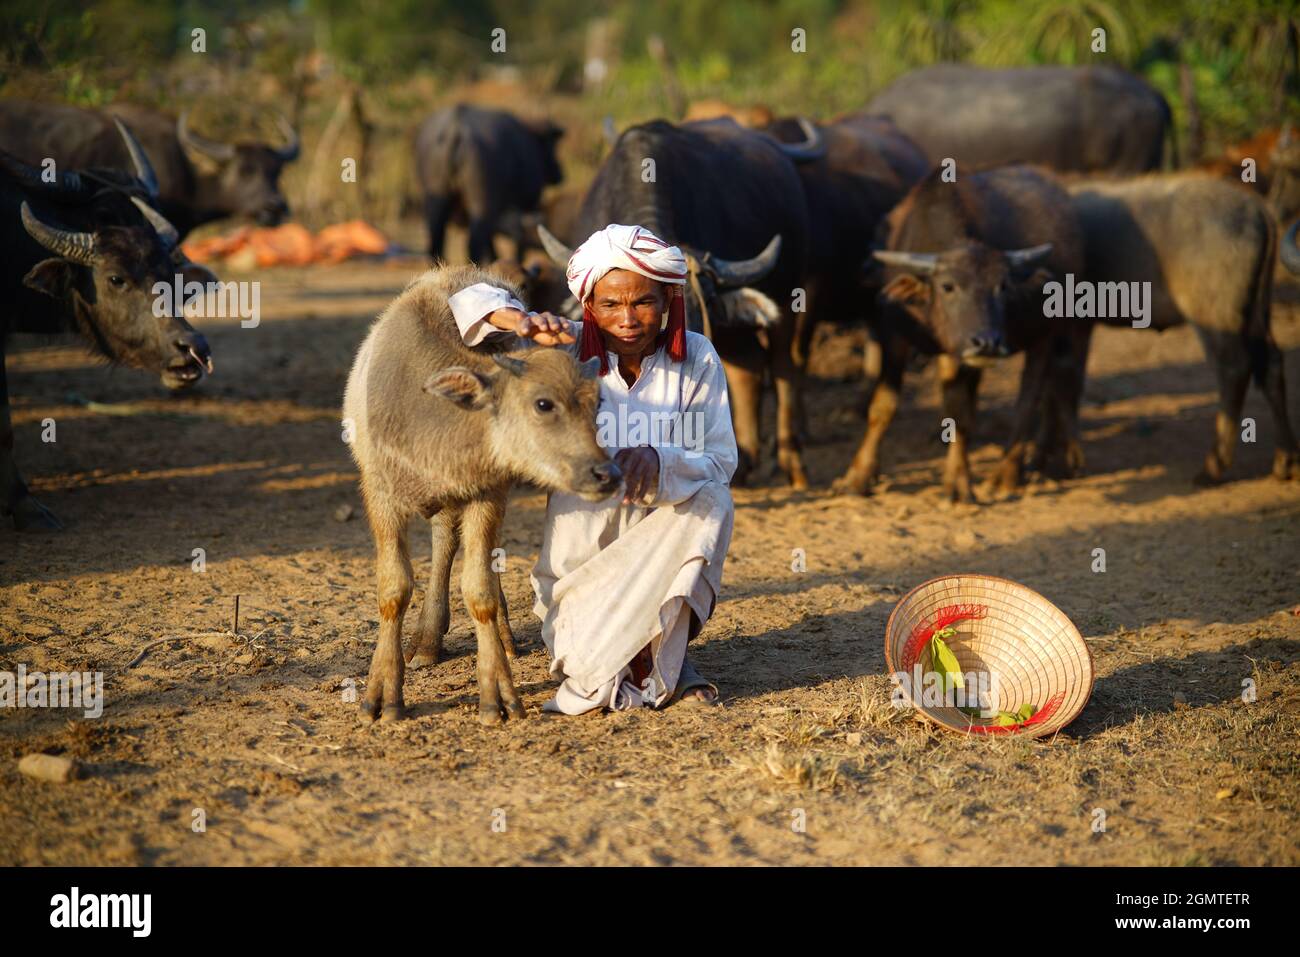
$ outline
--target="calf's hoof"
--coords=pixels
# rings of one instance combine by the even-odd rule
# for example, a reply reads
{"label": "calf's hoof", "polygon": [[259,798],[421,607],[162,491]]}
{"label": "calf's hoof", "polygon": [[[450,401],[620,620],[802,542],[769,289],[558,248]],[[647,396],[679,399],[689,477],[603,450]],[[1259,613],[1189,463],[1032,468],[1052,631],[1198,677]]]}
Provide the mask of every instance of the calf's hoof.
{"label": "calf's hoof", "polygon": [[404,703],[400,700],[385,704],[380,697],[373,698],[367,695],[361,699],[359,708],[363,718],[373,722],[388,723],[401,720],[405,714]]}
{"label": "calf's hoof", "polygon": [[59,531],[64,527],[55,515],[32,496],[27,495],[16,502],[12,509],[12,520],[17,531]]}
{"label": "calf's hoof", "polygon": [[442,649],[440,641],[433,641],[417,639],[410,649],[405,659],[407,669],[416,669],[436,665],[441,659]]}
{"label": "calf's hoof", "polygon": [[1224,481],[1227,468],[1227,464],[1222,461],[1216,453],[1211,452],[1207,455],[1202,468],[1194,478],[1194,483],[1201,486],[1210,486],[1219,484]]}

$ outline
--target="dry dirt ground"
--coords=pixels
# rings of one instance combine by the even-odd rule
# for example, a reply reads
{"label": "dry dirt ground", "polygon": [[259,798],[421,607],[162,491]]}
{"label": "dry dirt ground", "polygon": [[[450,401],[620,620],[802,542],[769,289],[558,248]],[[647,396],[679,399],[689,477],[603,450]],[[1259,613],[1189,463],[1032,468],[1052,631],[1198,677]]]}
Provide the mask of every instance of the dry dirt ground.
{"label": "dry dirt ground", "polygon": [[[39,496],[68,526],[53,536],[0,531],[0,670],[103,670],[106,702],[102,718],[31,709],[0,712],[0,862],[31,864],[983,864],[1300,864],[1300,485],[1268,478],[1273,430],[1263,400],[1252,390],[1245,413],[1258,421],[1260,442],[1243,446],[1230,483],[1205,489],[1191,483],[1210,438],[1216,387],[1193,332],[1101,331],[1095,346],[1085,412],[1086,478],[1035,483],[1018,500],[945,508],[937,486],[942,455],[933,373],[914,375],[887,448],[888,487],[868,500],[828,492],[861,433],[861,383],[848,378],[861,338],[845,331],[822,337],[810,390],[812,491],[798,494],[770,481],[742,491],[720,604],[692,656],[721,687],[726,706],[566,718],[539,711],[552,689],[526,577],[540,543],[543,495],[519,490],[507,520],[504,583],[523,648],[514,672],[530,716],[493,730],[478,726],[471,631],[459,606],[443,664],[407,674],[408,721],[363,726],[346,685],[363,682],[377,627],[369,536],[336,412],[347,367],[367,324],[417,267],[403,262],[265,273],[260,327],[208,320],[217,373],[195,396],[168,399],[149,375],[98,367],[75,346],[34,344],[9,359],[20,462]],[[1094,653],[1099,677],[1087,710],[1055,740],[967,739],[935,731],[890,707],[881,636],[892,604],[916,582],[958,570],[1005,575],[1041,591],[1076,621]],[[1018,362],[988,376],[976,473],[988,475],[1006,429]],[[77,756],[87,769],[81,781],[52,785],[19,775],[18,758],[35,750]],[[1276,307],[1276,329],[1288,353],[1292,417],[1300,421],[1300,313],[1294,297]],[[41,443],[39,422],[56,419],[57,443]],[[153,648],[136,667],[126,667],[150,641],[185,637]],[[241,596],[240,636],[230,634],[234,596]],[[1106,573],[1090,570],[1097,547],[1106,549]],[[427,537],[412,529],[417,556],[428,557]],[[194,548],[206,550],[206,572],[193,571]],[[792,571],[792,550],[804,549],[806,571]]]}

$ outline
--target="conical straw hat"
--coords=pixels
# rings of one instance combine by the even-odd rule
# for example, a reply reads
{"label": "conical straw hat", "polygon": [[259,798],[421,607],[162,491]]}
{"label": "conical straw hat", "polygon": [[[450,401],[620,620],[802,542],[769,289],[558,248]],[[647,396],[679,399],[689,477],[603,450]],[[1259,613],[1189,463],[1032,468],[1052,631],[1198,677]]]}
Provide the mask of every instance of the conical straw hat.
{"label": "conical straw hat", "polygon": [[[916,587],[901,599],[889,617],[885,634],[885,653],[891,675],[899,675],[908,698],[926,719],[952,731],[967,734],[1015,734],[1035,737],[1053,734],[1067,725],[1082,711],[1092,691],[1095,675],[1091,653],[1074,623],[1047,599],[1021,584],[992,576],[968,574],[935,578]],[[926,697],[923,686],[911,694],[917,675],[925,673],[928,657],[924,650],[934,630],[951,620],[957,635],[945,640],[965,674],[975,673],[977,682],[966,682],[974,692],[982,680],[991,692],[979,704],[1000,711],[1014,712],[1027,703],[1037,709],[1033,717],[1019,727],[999,727],[986,717],[969,717],[956,707]]]}

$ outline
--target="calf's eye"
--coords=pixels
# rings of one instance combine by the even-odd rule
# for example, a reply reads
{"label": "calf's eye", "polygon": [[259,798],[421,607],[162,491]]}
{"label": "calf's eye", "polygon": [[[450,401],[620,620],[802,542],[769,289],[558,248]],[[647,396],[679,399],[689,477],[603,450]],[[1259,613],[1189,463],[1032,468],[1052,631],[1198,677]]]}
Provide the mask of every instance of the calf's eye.
{"label": "calf's eye", "polygon": [[554,403],[550,399],[543,398],[535,400],[535,408],[540,412],[547,413],[553,411],[554,407]]}
{"label": "calf's eye", "polygon": [[954,291],[954,285],[950,282],[943,282],[942,285],[942,290],[946,293],[950,293]]}
{"label": "calf's eye", "polygon": [[108,278],[109,284],[115,288],[122,288],[126,283],[125,279],[119,275],[110,275]]}

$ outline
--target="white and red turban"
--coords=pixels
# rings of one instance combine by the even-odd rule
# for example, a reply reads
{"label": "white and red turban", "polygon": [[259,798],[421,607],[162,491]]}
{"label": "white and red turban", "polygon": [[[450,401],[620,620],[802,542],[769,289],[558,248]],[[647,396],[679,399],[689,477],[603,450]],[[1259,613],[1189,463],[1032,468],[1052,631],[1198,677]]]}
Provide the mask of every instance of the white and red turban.
{"label": "white and red turban", "polygon": [[[569,289],[584,309],[584,320],[579,355],[580,361],[595,356],[600,358],[602,375],[608,372],[605,347],[598,327],[589,312],[588,300],[600,278],[613,269],[625,269],[663,283],[684,287],[687,276],[687,261],[680,248],[669,244],[641,226],[612,224],[593,234],[574,251],[567,265],[566,278]],[[679,290],[674,290],[670,302],[667,322],[660,334],[660,343],[667,343],[670,357],[678,363],[685,360],[685,319],[684,300]]]}

